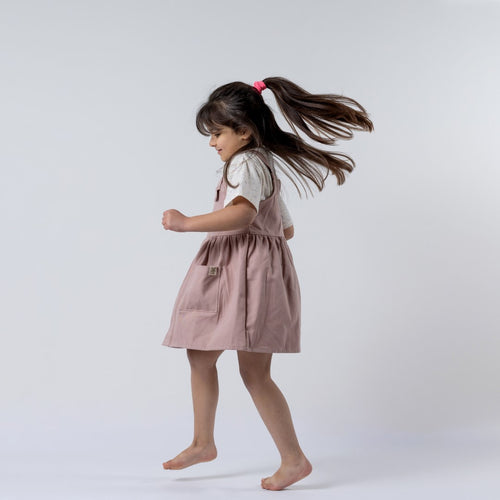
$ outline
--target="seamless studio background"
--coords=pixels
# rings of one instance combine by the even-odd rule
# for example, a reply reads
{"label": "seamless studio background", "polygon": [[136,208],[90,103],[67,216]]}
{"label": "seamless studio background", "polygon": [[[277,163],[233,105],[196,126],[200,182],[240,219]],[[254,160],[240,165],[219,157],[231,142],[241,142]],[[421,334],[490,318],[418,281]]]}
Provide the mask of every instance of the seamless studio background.
{"label": "seamless studio background", "polygon": [[[296,497],[379,498],[437,498],[453,490],[455,497],[498,498],[499,484],[493,473],[500,449],[499,348],[499,153],[500,74],[497,63],[500,3],[492,1],[309,1],[236,2],[232,1],[19,1],[0,2],[0,27],[2,80],[0,217],[2,229],[1,259],[2,347],[0,352],[2,499],[39,498],[162,498],[169,493],[217,495],[229,489],[249,498],[259,494],[259,479],[279,466],[278,455],[240,379],[234,352],[226,351],[219,361],[220,397],[216,430],[220,458],[215,462],[169,475],[160,465],[190,444],[192,424],[189,370],[185,352],[161,346],[178,288],[205,234],[165,232],[161,224],[162,211],[173,207],[191,216],[211,211],[219,158],[193,125],[196,111],[216,86],[235,80],[251,83],[269,76],[283,76],[316,93],[338,93],[356,99],[367,109],[376,129],[372,134],[360,132],[334,149],[352,155],[357,167],[340,188],[331,176],[323,192],[301,197],[283,175],[284,197],[294,219],[295,237],[289,241],[302,288],[302,354],[274,355],[273,375],[288,399],[302,445],[309,454],[316,472],[291,490]],[[284,125],[270,91],[263,96]]]}

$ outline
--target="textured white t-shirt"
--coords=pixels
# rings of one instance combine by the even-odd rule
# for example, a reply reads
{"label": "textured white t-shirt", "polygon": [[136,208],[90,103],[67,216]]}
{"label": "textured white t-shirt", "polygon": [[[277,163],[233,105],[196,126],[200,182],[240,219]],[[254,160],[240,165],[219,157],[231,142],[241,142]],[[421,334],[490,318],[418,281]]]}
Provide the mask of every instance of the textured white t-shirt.
{"label": "textured white t-shirt", "polygon": [[[227,185],[226,195],[224,201],[224,207],[228,206],[237,196],[242,196],[252,203],[258,212],[260,201],[268,198],[272,192],[272,178],[269,170],[260,158],[250,152],[245,151],[236,155],[232,160],[228,170],[228,179],[236,188]],[[280,192],[278,195],[279,204],[281,212],[283,227],[285,229],[293,225],[292,218]],[[217,171],[219,175],[222,174],[223,167],[220,167]]]}

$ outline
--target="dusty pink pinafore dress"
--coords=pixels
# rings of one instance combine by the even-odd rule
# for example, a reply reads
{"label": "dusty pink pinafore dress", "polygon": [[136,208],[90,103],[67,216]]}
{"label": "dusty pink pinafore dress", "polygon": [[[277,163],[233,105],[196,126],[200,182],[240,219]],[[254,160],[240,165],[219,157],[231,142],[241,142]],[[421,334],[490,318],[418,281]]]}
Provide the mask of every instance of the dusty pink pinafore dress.
{"label": "dusty pink pinafore dress", "polygon": [[[278,196],[281,185],[271,162],[269,167],[273,181],[273,193],[266,199],[260,201],[259,210],[253,222],[242,229],[216,232],[208,232],[189,268],[179,290],[172,312],[170,325],[162,344],[171,347],[204,350],[236,350],[272,353],[300,353],[301,301],[299,283],[290,249],[284,236]],[[216,189],[214,211],[223,208],[227,186],[222,175]]]}

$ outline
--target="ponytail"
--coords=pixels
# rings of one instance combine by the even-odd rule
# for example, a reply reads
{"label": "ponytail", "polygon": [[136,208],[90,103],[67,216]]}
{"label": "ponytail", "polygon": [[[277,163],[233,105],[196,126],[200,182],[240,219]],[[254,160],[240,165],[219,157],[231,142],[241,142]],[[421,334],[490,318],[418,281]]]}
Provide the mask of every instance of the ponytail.
{"label": "ponytail", "polygon": [[[267,88],[273,92],[279,107],[286,120],[293,130],[297,133],[297,127],[315,141],[325,144],[334,144],[337,138],[352,139],[354,130],[364,130],[373,131],[373,124],[368,118],[366,110],[355,100],[344,96],[333,94],[312,94],[290,81],[279,77],[273,77],[263,80]],[[354,109],[348,106],[353,105],[359,109]],[[326,136],[319,136],[322,131]]]}
{"label": "ponytail", "polygon": [[[281,112],[295,134],[290,134],[281,130],[278,126],[272,126],[263,142],[270,149],[304,176],[312,180],[321,192],[327,175],[336,175],[338,186],[345,182],[344,170],[351,173],[356,163],[346,154],[321,150],[305,142],[299,135],[298,129],[311,139],[322,144],[331,145],[335,144],[337,139],[352,139],[354,130],[373,132],[374,127],[365,109],[355,100],[344,96],[333,94],[312,94],[289,80],[279,77],[270,77],[262,80],[268,89],[272,91]],[[328,170],[325,177],[313,165],[317,163]]]}

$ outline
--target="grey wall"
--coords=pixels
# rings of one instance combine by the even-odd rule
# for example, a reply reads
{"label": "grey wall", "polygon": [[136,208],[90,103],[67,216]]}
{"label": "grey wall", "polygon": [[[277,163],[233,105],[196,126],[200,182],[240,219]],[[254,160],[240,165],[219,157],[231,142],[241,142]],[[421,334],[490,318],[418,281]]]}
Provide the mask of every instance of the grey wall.
{"label": "grey wall", "polygon": [[[500,75],[498,61],[500,3],[496,2],[373,2],[365,1],[181,2],[150,1],[0,2],[1,84],[1,320],[0,378],[4,381],[1,412],[5,421],[27,423],[76,419],[126,419],[144,423],[190,412],[189,373],[184,351],[161,347],[177,289],[205,234],[165,232],[161,224],[162,211],[173,207],[190,216],[211,211],[219,158],[193,126],[197,108],[217,85],[236,80],[249,83],[270,76],[286,76],[312,92],[342,93],[363,103],[375,124],[375,133],[358,133],[352,141],[340,142],[336,150],[350,153],[358,165],[341,188],[332,176],[323,192],[302,200],[284,178],[284,195],[295,223],[295,236],[290,242],[303,294],[302,354],[274,356],[274,374],[298,417],[311,419],[339,432],[350,429],[389,432],[438,431],[499,425],[499,278],[499,133]],[[222,413],[240,415],[252,405],[238,376],[234,352],[226,352],[220,361]],[[277,111],[269,90],[263,97]]]}

